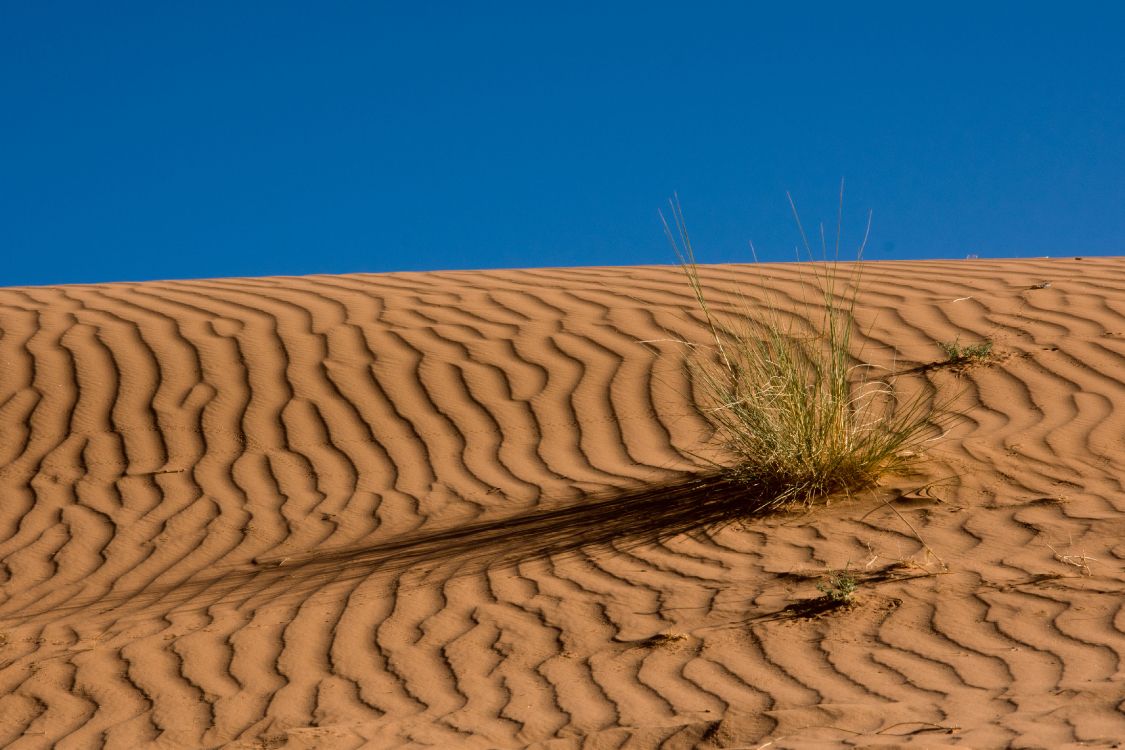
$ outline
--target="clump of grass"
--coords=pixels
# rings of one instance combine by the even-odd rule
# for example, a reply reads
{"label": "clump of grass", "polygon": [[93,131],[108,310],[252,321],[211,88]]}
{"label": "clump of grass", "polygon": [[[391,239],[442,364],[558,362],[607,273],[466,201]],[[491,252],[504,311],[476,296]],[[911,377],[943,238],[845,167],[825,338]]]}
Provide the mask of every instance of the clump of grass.
{"label": "clump of grass", "polygon": [[939,344],[946,356],[946,363],[960,364],[985,361],[991,358],[993,354],[993,342],[988,340],[972,345],[960,345],[958,338],[951,342],[943,342]]}
{"label": "clump of grass", "polygon": [[[723,473],[750,489],[754,511],[807,503],[837,493],[850,493],[873,486],[886,475],[903,471],[919,458],[921,448],[936,426],[933,401],[923,392],[903,399],[891,377],[877,378],[875,368],[860,361],[862,350],[853,353],[856,301],[862,264],[856,263],[846,286],[841,282],[838,263],[809,264],[820,296],[801,310],[782,310],[766,289],[766,308],[745,304],[736,316],[720,315],[706,295],[678,200],[672,199],[672,224],[664,221],[666,233],[679,258],[711,336],[690,361],[705,400],[704,409],[715,429],[715,437],[734,461],[721,467]],[[807,252],[812,254],[796,208],[789,198]],[[813,326],[811,331],[801,329],[793,322],[804,318]],[[840,228],[837,223],[836,251],[839,258]],[[856,255],[861,259],[867,233]],[[822,251],[828,252],[821,228]]]}
{"label": "clump of grass", "polygon": [[825,599],[838,604],[846,604],[853,601],[859,585],[859,580],[846,570],[833,573],[826,579],[817,583],[816,587],[821,593]]}

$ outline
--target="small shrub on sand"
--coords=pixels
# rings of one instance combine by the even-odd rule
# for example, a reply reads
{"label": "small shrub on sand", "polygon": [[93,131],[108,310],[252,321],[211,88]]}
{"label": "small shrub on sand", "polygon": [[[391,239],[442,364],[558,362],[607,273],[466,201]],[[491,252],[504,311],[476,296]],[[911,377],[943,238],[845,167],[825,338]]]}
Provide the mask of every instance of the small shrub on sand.
{"label": "small shrub on sand", "polygon": [[[856,297],[861,264],[854,264],[848,285],[841,282],[837,263],[809,264],[820,298],[798,310],[784,310],[768,298],[766,307],[745,304],[734,315],[724,314],[712,306],[703,285],[678,201],[672,200],[672,225],[665,220],[665,230],[678,256],[710,334],[708,345],[696,348],[691,363],[718,440],[734,460],[721,471],[747,488],[754,499],[750,512],[805,503],[836,493],[849,493],[873,486],[883,476],[902,471],[919,458],[919,449],[935,428],[933,401],[923,392],[904,399],[891,377],[877,377],[874,367],[861,363],[862,350],[853,353]],[[810,333],[793,322],[803,318],[813,326]],[[794,214],[803,239],[805,234],[794,206]],[[828,254],[821,229],[822,249]]]}
{"label": "small shrub on sand", "polygon": [[993,344],[990,340],[971,345],[961,345],[957,339],[951,342],[941,342],[940,346],[947,357],[946,362],[956,364],[987,361],[993,356]]}
{"label": "small shrub on sand", "polygon": [[845,570],[832,573],[824,580],[817,583],[816,588],[820,591],[824,598],[834,603],[843,604],[852,602],[859,585],[859,580],[853,575]]}

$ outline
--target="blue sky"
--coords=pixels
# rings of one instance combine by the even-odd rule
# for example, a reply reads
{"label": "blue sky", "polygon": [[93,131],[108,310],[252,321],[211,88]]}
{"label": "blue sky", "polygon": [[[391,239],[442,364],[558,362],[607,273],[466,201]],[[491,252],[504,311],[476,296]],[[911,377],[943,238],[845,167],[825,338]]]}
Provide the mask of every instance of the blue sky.
{"label": "blue sky", "polygon": [[333,2],[307,3],[6,3],[0,14],[0,285],[223,276],[673,262],[656,213],[677,190],[702,261],[745,261],[751,239],[762,259],[792,259],[797,238],[784,193],[792,191],[806,223],[833,222],[839,180],[846,177],[845,244],[858,240],[867,209],[875,214],[868,259],[1125,254],[1125,3],[1088,3],[669,3]]}

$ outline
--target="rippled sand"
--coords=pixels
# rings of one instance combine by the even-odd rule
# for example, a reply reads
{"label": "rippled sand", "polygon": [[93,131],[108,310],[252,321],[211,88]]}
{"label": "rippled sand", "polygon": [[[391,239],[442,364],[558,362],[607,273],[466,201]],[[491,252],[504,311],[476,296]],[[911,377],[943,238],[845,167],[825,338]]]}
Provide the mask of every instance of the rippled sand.
{"label": "rippled sand", "polygon": [[[737,519],[739,497],[698,483],[711,433],[693,398],[682,340],[707,340],[679,268],[647,267],[265,278],[0,289],[0,746],[16,748],[534,748],[1109,747],[1125,736],[1125,259],[867,263],[858,308],[866,359],[900,372],[903,385],[956,391],[967,416],[932,446],[922,472],[812,513]],[[812,279],[795,265],[706,267],[702,272],[717,305],[754,303],[766,283],[781,307],[808,315]],[[824,608],[815,584],[845,566],[860,580],[854,605]],[[968,368],[944,365],[940,342],[993,340],[996,357]]]}

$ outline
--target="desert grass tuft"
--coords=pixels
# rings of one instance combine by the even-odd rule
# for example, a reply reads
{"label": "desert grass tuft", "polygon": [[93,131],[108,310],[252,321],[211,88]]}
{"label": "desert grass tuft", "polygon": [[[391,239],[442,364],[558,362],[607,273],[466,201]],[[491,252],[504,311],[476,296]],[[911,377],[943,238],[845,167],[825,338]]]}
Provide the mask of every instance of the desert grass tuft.
{"label": "desert grass tuft", "polygon": [[[671,223],[663,217],[665,230],[683,268],[710,335],[708,344],[694,347],[690,362],[717,440],[733,460],[722,465],[722,472],[747,488],[752,512],[811,503],[820,498],[867,489],[887,475],[906,471],[920,458],[922,445],[938,430],[940,419],[931,396],[923,390],[904,398],[891,376],[879,377],[877,368],[862,362],[862,347],[855,352],[856,308],[862,265],[857,261],[846,279],[841,279],[839,262],[801,264],[814,276],[819,297],[798,305],[805,309],[784,308],[766,286],[766,305],[744,303],[736,314],[722,313],[712,305],[705,290],[678,199],[671,200]],[[795,205],[789,200],[807,252],[812,254]],[[839,258],[840,224],[838,220],[835,255]],[[856,259],[860,260],[868,237],[866,231]],[[827,245],[821,228],[821,248],[827,256]],[[803,318],[811,324],[811,330],[796,323]]]}
{"label": "desert grass tuft", "polygon": [[825,599],[840,604],[845,604],[853,601],[859,586],[859,579],[846,570],[830,573],[825,580],[817,583],[816,587]]}
{"label": "desert grass tuft", "polygon": [[946,356],[946,363],[958,364],[987,361],[993,357],[993,342],[988,340],[971,345],[963,345],[956,339],[951,342],[943,342],[939,344]]}

